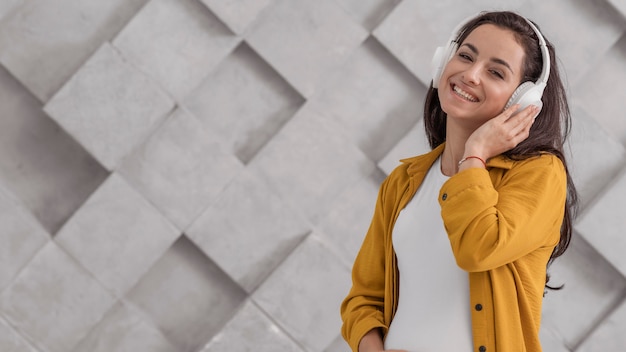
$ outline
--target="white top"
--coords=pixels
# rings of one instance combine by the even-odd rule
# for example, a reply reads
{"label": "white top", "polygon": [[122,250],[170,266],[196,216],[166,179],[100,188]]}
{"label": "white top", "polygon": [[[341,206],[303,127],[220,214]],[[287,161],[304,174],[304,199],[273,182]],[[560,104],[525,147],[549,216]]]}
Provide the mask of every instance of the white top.
{"label": "white top", "polygon": [[471,324],[471,311],[469,295],[469,280],[468,273],[459,268],[456,264],[444,226],[438,201],[439,190],[448,177],[442,174],[439,157],[431,168],[414,197],[400,213],[393,230],[392,240],[397,259],[400,276],[398,308],[385,340],[385,349],[404,349],[412,352],[445,351],[473,351]]}

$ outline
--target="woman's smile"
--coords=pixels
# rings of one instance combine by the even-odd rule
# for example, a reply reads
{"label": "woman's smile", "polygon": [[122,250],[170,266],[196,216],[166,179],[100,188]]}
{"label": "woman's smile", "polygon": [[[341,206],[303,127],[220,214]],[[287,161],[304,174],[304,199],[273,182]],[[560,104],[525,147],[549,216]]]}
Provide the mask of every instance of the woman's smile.
{"label": "woman's smile", "polygon": [[471,94],[461,89],[458,85],[452,84],[452,89],[456,94],[457,95],[470,102],[479,102],[478,98]]}

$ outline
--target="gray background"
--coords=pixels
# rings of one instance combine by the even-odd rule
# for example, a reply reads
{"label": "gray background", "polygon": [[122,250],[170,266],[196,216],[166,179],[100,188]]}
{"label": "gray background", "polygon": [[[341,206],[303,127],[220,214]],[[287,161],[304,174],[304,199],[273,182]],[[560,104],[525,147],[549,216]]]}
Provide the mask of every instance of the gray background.
{"label": "gray background", "polygon": [[[379,184],[401,158],[427,151],[420,117],[432,54],[459,21],[480,10],[500,8],[502,1],[362,0],[22,0],[0,1],[0,332],[0,351],[348,351],[340,336],[339,304],[349,288],[351,264],[369,223]],[[575,124],[568,152],[573,173],[582,196],[582,211],[569,252],[552,267],[553,284],[566,283],[565,291],[547,294],[541,335],[546,351],[621,351],[626,345],[626,205],[626,117],[624,110],[626,71],[626,2],[622,0],[508,0],[507,7],[533,18],[555,44],[565,75]]]}

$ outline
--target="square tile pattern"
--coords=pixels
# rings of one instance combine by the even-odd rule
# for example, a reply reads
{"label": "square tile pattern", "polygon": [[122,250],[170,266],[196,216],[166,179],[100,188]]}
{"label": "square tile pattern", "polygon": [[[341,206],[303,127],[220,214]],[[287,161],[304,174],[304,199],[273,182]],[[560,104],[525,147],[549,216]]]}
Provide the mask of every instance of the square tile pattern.
{"label": "square tile pattern", "polygon": [[25,85],[40,101],[47,102],[104,42],[112,37],[132,19],[147,0],[120,0],[83,2],[79,0],[38,0],[18,1],[8,0],[0,4],[0,17],[2,21],[0,33],[0,63]]}
{"label": "square tile pattern", "polygon": [[[38,352],[161,351],[201,352],[246,351],[345,352],[350,350],[340,335],[339,305],[350,287],[350,268],[370,222],[380,183],[403,159],[429,150],[423,129],[422,107],[430,80],[430,62],[434,48],[443,44],[459,21],[484,9],[503,9],[505,4],[495,0],[452,1],[406,0],[111,0],[9,0],[0,2],[0,241],[0,351]],[[551,266],[552,282],[566,285],[562,291],[548,293],[544,301],[541,337],[546,351],[621,351],[626,345],[626,232],[626,128],[621,86],[626,77],[626,5],[620,0],[515,0],[505,5],[535,20],[558,51],[574,123],[567,148],[571,172],[581,194],[581,211],[569,251]],[[567,21],[554,21],[556,13]]]}

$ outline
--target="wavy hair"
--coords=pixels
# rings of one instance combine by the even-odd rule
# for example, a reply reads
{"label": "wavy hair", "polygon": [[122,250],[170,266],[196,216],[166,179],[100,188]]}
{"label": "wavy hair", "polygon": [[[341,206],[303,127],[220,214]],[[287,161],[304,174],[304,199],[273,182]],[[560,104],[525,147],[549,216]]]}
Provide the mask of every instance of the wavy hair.
{"label": "wavy hair", "polygon": [[[510,150],[502,154],[513,160],[521,160],[536,156],[542,153],[550,153],[558,157],[564,165],[567,176],[567,196],[563,221],[560,232],[560,239],[548,262],[547,267],[557,258],[564,254],[569,245],[572,236],[573,220],[576,216],[578,205],[578,194],[568,169],[564,151],[564,143],[571,130],[571,117],[565,90],[559,72],[554,47],[544,36],[550,55],[550,73],[547,84],[542,97],[543,107],[540,113],[531,127],[529,137]],[[515,13],[507,11],[500,12],[484,12],[468,22],[460,29],[456,43],[462,43],[473,30],[484,24],[492,24],[504,29],[512,31],[519,44],[523,47],[525,54],[521,83],[528,81],[535,82],[541,74],[543,62],[537,36],[525,18]],[[439,101],[437,89],[432,87],[432,81],[425,100],[424,113],[424,121],[427,137],[430,145],[433,149],[444,142],[446,137],[446,114],[442,109]],[[550,289],[560,289],[564,286],[554,287],[547,285],[550,278],[546,273],[546,287]]]}

